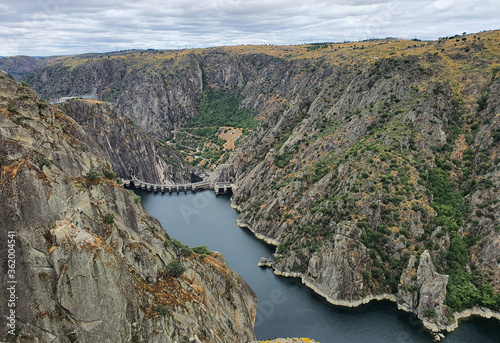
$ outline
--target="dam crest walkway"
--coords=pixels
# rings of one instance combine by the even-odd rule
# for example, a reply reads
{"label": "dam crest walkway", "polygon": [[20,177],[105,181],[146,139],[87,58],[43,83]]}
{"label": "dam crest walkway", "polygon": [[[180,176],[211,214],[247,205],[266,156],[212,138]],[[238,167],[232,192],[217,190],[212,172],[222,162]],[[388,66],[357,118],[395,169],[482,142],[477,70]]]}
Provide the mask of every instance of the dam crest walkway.
{"label": "dam crest walkway", "polygon": [[192,183],[176,184],[156,184],[145,182],[136,178],[134,175],[132,178],[128,180],[123,180],[123,185],[128,188],[133,186],[137,189],[141,189],[146,191],[157,192],[166,193],[164,192],[173,193],[186,192],[190,191],[194,192],[200,190],[213,189],[216,194],[222,194],[226,193],[231,192],[235,189],[234,183],[228,182],[215,182],[212,186],[208,180],[204,180],[199,182]]}

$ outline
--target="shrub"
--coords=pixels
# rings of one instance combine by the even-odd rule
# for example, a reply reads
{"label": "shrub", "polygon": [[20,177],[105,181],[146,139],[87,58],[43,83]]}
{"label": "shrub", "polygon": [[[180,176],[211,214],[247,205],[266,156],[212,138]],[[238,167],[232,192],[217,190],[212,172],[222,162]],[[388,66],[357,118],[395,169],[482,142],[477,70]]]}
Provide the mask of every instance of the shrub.
{"label": "shrub", "polygon": [[409,233],[406,228],[401,228],[398,230],[400,231],[398,232],[406,237],[410,236],[409,235]]}
{"label": "shrub", "polygon": [[181,241],[175,239],[171,239],[170,242],[173,248],[176,249],[180,249],[183,245]]}
{"label": "shrub", "polygon": [[47,106],[48,105],[44,102],[37,102],[37,107],[40,109],[45,109]]}
{"label": "shrub", "polygon": [[109,213],[104,216],[104,222],[107,224],[112,224],[114,222],[114,218],[113,214],[112,214]]}
{"label": "shrub", "polygon": [[105,170],[105,173],[104,174],[106,178],[111,179],[117,179],[119,177],[118,173],[112,170]]}
{"label": "shrub", "polygon": [[487,104],[489,96],[490,95],[489,92],[484,92],[477,101],[478,106],[477,110],[480,111],[481,111],[487,108]]}
{"label": "shrub", "polygon": [[497,131],[492,134],[492,137],[495,143],[496,143],[500,142],[500,129],[497,130]]}
{"label": "shrub", "polygon": [[184,266],[182,265],[180,261],[176,260],[172,260],[174,261],[169,262],[167,266],[167,271],[170,276],[174,277],[178,277],[183,274],[183,273],[185,270]]}
{"label": "shrub", "polygon": [[200,245],[202,246],[194,247],[192,250],[196,253],[200,255],[202,255],[202,257],[206,257],[208,255],[212,255],[213,252],[206,247],[205,245]]}
{"label": "shrub", "polygon": [[374,278],[378,279],[382,274],[382,272],[378,269],[373,269],[371,273]]}
{"label": "shrub", "polygon": [[165,243],[165,248],[169,246],[168,242],[169,242],[174,249],[177,253],[179,256],[179,254],[185,257],[190,256],[193,252],[193,250],[188,246],[184,244],[180,241],[175,239],[170,239],[169,241]]}
{"label": "shrub", "polygon": [[43,157],[39,162],[38,164],[39,168],[39,169],[43,169],[44,166],[46,166],[50,168],[52,166],[52,162],[46,157]]}
{"label": "shrub", "polygon": [[290,159],[289,155],[285,153],[286,154],[276,155],[275,164],[278,168],[285,168],[288,164]]}
{"label": "shrub", "polygon": [[155,306],[155,310],[158,315],[162,317],[167,317],[168,315],[168,307],[160,304],[159,304]]}
{"label": "shrub", "polygon": [[325,163],[317,162],[314,167],[313,182],[315,183],[322,179],[329,171],[329,169],[328,167]]}
{"label": "shrub", "polygon": [[434,318],[436,315],[435,309],[433,308],[429,308],[425,309],[425,314],[424,312],[425,317],[430,318]]}
{"label": "shrub", "polygon": [[134,200],[136,203],[140,203],[142,199],[142,197],[136,194],[134,196]]}
{"label": "shrub", "polygon": [[193,252],[193,251],[189,246],[185,245],[183,245],[179,250],[182,256],[186,257],[190,256]]}
{"label": "shrub", "polygon": [[99,177],[99,173],[98,172],[94,170],[90,170],[86,175],[87,179],[90,179],[88,180],[92,181],[98,178]]}
{"label": "shrub", "polygon": [[12,104],[7,104],[7,111],[14,113],[18,112],[17,111],[17,107]]}

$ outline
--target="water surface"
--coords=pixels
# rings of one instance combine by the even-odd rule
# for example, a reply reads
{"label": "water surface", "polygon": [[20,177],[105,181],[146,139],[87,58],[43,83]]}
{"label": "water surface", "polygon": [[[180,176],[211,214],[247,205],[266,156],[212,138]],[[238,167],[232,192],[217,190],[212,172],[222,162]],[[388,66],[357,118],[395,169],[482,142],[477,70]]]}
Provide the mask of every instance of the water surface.
{"label": "water surface", "polygon": [[[258,311],[256,319],[255,332],[257,339],[262,340],[277,337],[310,337],[322,343],[342,343],[433,342],[432,337],[414,316],[397,309],[396,305],[388,301],[376,301],[354,308],[334,306],[301,284],[300,280],[275,276],[271,269],[263,269],[256,266],[261,256],[271,258],[275,248],[255,238],[249,230],[240,228],[236,224],[237,212],[230,207],[229,195],[216,195],[211,191],[174,194],[156,194],[137,191],[143,198],[142,202],[147,211],[159,219],[170,236],[177,239],[190,246],[207,245],[210,249],[223,253],[227,260],[229,266],[243,277],[256,293],[258,298]],[[479,343],[500,342],[500,325],[499,321],[475,318],[463,323],[442,342],[449,343]]]}

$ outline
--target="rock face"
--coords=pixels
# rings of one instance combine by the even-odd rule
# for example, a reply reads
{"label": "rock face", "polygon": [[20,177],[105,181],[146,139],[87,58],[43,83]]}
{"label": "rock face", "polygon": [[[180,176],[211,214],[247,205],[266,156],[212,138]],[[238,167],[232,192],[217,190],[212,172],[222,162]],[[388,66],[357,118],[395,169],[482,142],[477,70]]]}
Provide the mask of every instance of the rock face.
{"label": "rock face", "polygon": [[308,264],[305,281],[313,285],[332,300],[357,300],[367,295],[364,288],[363,271],[372,270],[372,263],[367,249],[360,249],[354,250],[351,246],[356,241],[351,238],[351,228],[347,228],[336,234],[334,246],[332,251],[322,253],[313,255],[308,261]]}
{"label": "rock face", "polygon": [[[142,53],[129,55],[131,60],[111,55],[93,60],[82,59],[83,64],[79,64],[75,67],[68,65],[55,64],[47,69],[40,69],[35,71],[27,77],[44,99],[63,95],[74,96],[91,93],[95,90],[98,97],[102,100],[116,103],[131,117],[136,124],[148,132],[164,138],[179,124],[192,117],[197,113],[197,104],[200,100],[202,87],[202,73],[197,56],[193,54],[180,54],[173,52],[165,56],[151,52],[146,55]],[[144,69],[128,68],[132,65],[136,66],[146,56],[156,66],[152,69],[146,65]],[[59,80],[59,84],[52,84],[52,80]],[[162,58],[155,62],[157,56]]]}
{"label": "rock face", "polygon": [[441,327],[445,327],[450,321],[451,315],[448,310],[447,306],[443,305],[446,297],[446,288],[448,281],[448,275],[444,275],[437,273],[429,252],[425,249],[420,258],[418,269],[415,265],[416,261],[414,255],[410,260],[408,266],[404,271],[401,277],[401,282],[398,293],[398,303],[399,307],[405,310],[414,312],[421,318],[426,318],[428,322],[436,325],[427,325],[437,329]]}
{"label": "rock face", "polygon": [[[443,76],[450,71],[444,62],[452,60],[460,64],[469,59],[481,64],[482,57],[455,53],[448,42],[435,42],[443,55],[421,53],[382,59],[363,67],[331,67],[329,75],[324,65],[317,65],[315,87],[301,88],[300,83],[303,79],[296,76],[290,82],[296,93],[280,89],[279,96],[294,101],[270,102],[260,125],[236,151],[230,161],[236,168],[237,187],[232,200],[240,212],[239,220],[257,234],[277,242],[277,258],[273,264],[276,274],[301,277],[304,283],[333,303],[351,306],[376,298],[388,298],[398,302],[399,307],[417,314],[427,327],[435,331],[453,329],[465,309],[473,307],[490,308],[499,318],[500,292],[498,285],[498,224],[500,214],[495,197],[499,196],[498,151],[500,135],[498,99],[499,79],[497,73],[455,74],[453,80]],[[461,91],[452,88],[460,83]],[[483,289],[488,295],[482,300]],[[305,71],[302,77],[312,77]],[[481,285],[485,279],[490,286]]]}
{"label": "rock face", "polygon": [[[15,314],[13,336],[3,329],[1,340],[21,342],[246,342],[254,340],[253,326],[256,310],[256,296],[240,277],[228,268],[221,254],[204,258],[196,254],[179,258],[158,221],[146,213],[130,192],[103,176],[104,170],[111,167],[106,155],[76,122],[59,109],[49,106],[30,90],[0,72],[0,195],[3,199],[0,205],[0,228],[5,237],[10,230],[15,234],[15,243],[10,248],[15,250]],[[7,266],[8,246],[1,244],[2,265]],[[6,305],[11,292],[2,286],[0,300]],[[3,305],[0,310],[4,329],[9,308]],[[2,273],[1,284],[7,286],[8,274]],[[89,174],[90,170],[97,171],[98,175]],[[179,269],[186,271],[177,277]]]}
{"label": "rock face", "polygon": [[21,79],[25,75],[42,66],[49,62],[51,59],[50,57],[46,58],[36,58],[28,56],[12,56],[10,57],[0,57],[0,70],[3,70],[9,74],[16,79]]}
{"label": "rock face", "polygon": [[223,164],[218,166],[217,166],[216,170],[210,174],[209,181],[210,179],[210,184],[214,184],[216,182],[235,182],[235,171],[233,166],[228,164]]}
{"label": "rock face", "polygon": [[[103,97],[116,93],[115,101],[127,112],[134,112],[134,122],[148,132],[159,135],[195,116],[204,85],[240,95],[241,105],[255,112],[260,124],[240,143],[225,166],[214,173],[212,180],[232,177],[236,182],[231,205],[240,211],[238,224],[249,227],[258,237],[277,244],[277,255],[273,264],[276,274],[301,277],[306,284],[335,303],[353,305],[379,297],[395,299],[401,307],[414,312],[433,330],[452,329],[463,313],[492,312],[499,316],[500,304],[499,232],[500,210],[498,199],[500,183],[500,82],[498,44],[500,31],[492,31],[429,42],[394,40],[313,46],[216,48],[181,52],[126,53],[87,59],[77,56],[39,69],[25,78],[45,96],[88,93],[92,84],[97,84]],[[137,92],[141,84],[147,92]]]}
{"label": "rock face", "polygon": [[158,184],[171,184],[189,182],[185,177],[190,175],[188,170],[182,167],[182,159],[175,154],[171,152],[167,158],[168,164],[159,156],[152,138],[142,130],[134,125],[132,121],[124,115],[118,107],[109,103],[84,100],[73,100],[60,105],[66,114],[70,116],[80,124],[88,135],[94,139],[101,149],[105,152],[115,171],[124,178],[130,178],[132,174],[143,181]]}

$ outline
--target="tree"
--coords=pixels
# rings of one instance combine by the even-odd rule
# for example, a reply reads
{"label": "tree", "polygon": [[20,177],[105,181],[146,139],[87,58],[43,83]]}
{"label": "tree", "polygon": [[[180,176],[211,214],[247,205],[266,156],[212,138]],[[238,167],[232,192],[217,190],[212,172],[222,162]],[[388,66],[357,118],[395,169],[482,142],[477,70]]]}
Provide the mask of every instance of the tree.
{"label": "tree", "polygon": [[174,277],[178,277],[183,274],[183,273],[185,270],[184,266],[182,265],[180,261],[176,260],[172,260],[174,261],[169,262],[167,266],[167,271],[170,276]]}

